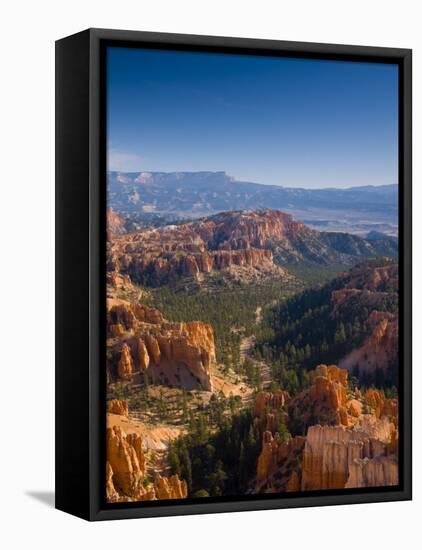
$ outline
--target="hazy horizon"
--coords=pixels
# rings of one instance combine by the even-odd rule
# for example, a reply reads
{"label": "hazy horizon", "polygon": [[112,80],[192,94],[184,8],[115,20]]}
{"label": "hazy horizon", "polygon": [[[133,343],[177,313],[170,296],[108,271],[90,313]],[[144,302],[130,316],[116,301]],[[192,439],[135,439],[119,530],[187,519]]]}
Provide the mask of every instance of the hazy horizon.
{"label": "hazy horizon", "polygon": [[159,173],[168,174],[176,173],[181,174],[210,173],[223,173],[230,178],[231,178],[234,183],[247,183],[265,186],[277,187],[286,189],[311,190],[324,190],[329,189],[336,190],[343,190],[367,187],[399,186],[397,182],[393,183],[366,184],[364,185],[351,185],[342,187],[333,185],[333,186],[310,187],[305,185],[301,186],[278,185],[257,181],[252,181],[240,180],[232,176],[227,171],[221,170],[217,170],[213,171],[209,170],[173,170],[175,171],[149,170],[138,169],[130,170],[118,170],[108,169],[106,173],[129,174],[148,174],[146,173],[157,174]]}
{"label": "hazy horizon", "polygon": [[183,168],[189,163],[192,172],[225,172],[240,181],[291,188],[317,189],[396,185],[398,180],[398,66],[386,64],[253,56],[111,47],[107,51],[107,153],[109,170],[121,172],[188,172]]}

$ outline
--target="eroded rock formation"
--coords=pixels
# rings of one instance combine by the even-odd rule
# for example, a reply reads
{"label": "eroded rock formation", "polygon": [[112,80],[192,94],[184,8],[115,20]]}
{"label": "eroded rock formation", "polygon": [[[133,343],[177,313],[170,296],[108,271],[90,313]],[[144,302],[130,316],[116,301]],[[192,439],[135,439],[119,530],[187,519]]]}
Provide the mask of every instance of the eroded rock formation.
{"label": "eroded rock formation", "polygon": [[109,400],[107,403],[107,411],[110,413],[125,416],[127,417],[129,413],[128,412],[128,404],[126,400],[112,399],[114,400]]}
{"label": "eroded rock formation", "polygon": [[257,470],[255,491],[259,492],[265,489],[266,492],[279,492],[299,490],[300,486],[301,472],[301,458],[306,439],[305,437],[297,436],[293,438],[289,438],[286,442],[282,442],[278,432],[273,436],[270,431],[265,431],[263,437],[262,449],[257,462]]}
{"label": "eroded rock formation", "polygon": [[290,399],[289,393],[285,391],[267,392],[263,391],[258,393],[255,399],[253,411],[254,423],[258,426],[260,435],[267,431],[275,435],[279,427],[279,423],[286,420],[287,414],[285,411],[286,402]]}
{"label": "eroded rock formation", "polygon": [[210,325],[200,322],[179,323],[166,321],[158,310],[137,304],[114,299],[108,301],[108,319],[109,347],[113,353],[108,366],[111,376],[123,380],[130,380],[136,372],[147,372],[153,382],[158,382],[173,386],[183,386],[189,389],[200,385],[206,390],[212,390],[210,366],[215,362],[215,347],[213,330]]}
{"label": "eroded rock formation", "polygon": [[[264,429],[262,440],[262,450],[258,458],[255,491],[275,492],[394,485],[398,484],[398,438],[397,421],[398,407],[397,400],[386,398],[380,390],[372,389],[362,392],[356,389],[352,391],[348,386],[348,372],[335,366],[320,365],[310,374],[311,382],[309,388],[291,399],[285,392],[262,392],[257,395],[254,405],[255,424]],[[302,422],[299,427],[307,436],[290,437],[285,430],[286,425],[298,430],[297,418]],[[280,414],[282,412],[283,442],[277,430],[280,426]]]}
{"label": "eroded rock formation", "polygon": [[334,365],[329,366],[325,365],[319,365],[314,371],[310,373],[312,381],[310,387],[299,394],[293,399],[288,402],[288,409],[289,415],[298,417],[302,423],[304,430],[311,425],[319,423],[324,424],[335,425],[339,424],[347,426],[354,424],[361,411],[361,404],[348,393],[348,374],[347,370],[341,369]]}
{"label": "eroded rock formation", "polygon": [[117,366],[117,374],[120,380],[131,380],[134,371],[133,364],[132,356],[128,346],[125,342],[121,349],[120,353],[120,357]]}
{"label": "eroded rock formation", "polygon": [[372,334],[364,341],[363,345],[354,350],[339,362],[339,366],[350,371],[357,371],[361,375],[367,373],[374,373],[378,368],[386,372],[392,362],[398,355],[398,314],[385,312],[373,311],[368,318],[368,324],[372,329]]}
{"label": "eroded rock formation", "polygon": [[108,241],[116,237],[125,233],[124,223],[123,219],[111,208],[107,208],[107,235]]}
{"label": "eroded rock formation", "polygon": [[163,228],[146,230],[122,235],[115,234],[108,255],[108,270],[129,274],[134,280],[153,285],[165,284],[177,277],[189,277],[198,278],[213,271],[231,271],[239,277],[244,277],[248,273],[249,278],[262,278],[268,275],[289,278],[286,270],[274,264],[271,247],[273,243],[283,241],[290,247],[290,241],[296,233],[313,232],[302,224],[293,220],[291,216],[278,211],[264,211],[260,212],[232,212],[220,214],[207,219],[175,226],[171,225]]}
{"label": "eroded rock formation", "polygon": [[154,486],[157,499],[161,500],[170,499],[179,499],[186,498],[188,493],[186,481],[180,480],[177,475],[175,475],[168,477],[161,476],[160,474],[156,474],[154,481]]}
{"label": "eroded rock formation", "polygon": [[[397,483],[398,476],[397,461],[395,456],[389,457],[389,445],[395,433],[395,427],[385,417],[371,424],[364,421],[363,425],[358,424],[352,428],[347,428],[343,426],[312,426],[308,429],[303,456],[301,490],[330,489],[349,487],[374,486],[371,484],[389,485]],[[384,472],[384,464],[388,464]]]}
{"label": "eroded rock formation", "polygon": [[175,475],[168,478],[157,473],[152,484],[146,478],[146,457],[143,447],[142,437],[134,433],[126,434],[118,425],[107,429],[107,459],[105,477],[106,475],[106,497],[109,502],[139,501],[148,500],[176,499],[187,498],[187,486],[185,481],[181,480]]}

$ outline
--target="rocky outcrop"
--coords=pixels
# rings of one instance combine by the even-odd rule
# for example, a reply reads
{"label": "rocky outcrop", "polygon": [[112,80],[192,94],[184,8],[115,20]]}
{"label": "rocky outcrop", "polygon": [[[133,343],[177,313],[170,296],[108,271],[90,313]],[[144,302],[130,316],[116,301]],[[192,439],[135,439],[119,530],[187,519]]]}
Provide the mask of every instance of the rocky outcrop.
{"label": "rocky outcrop", "polygon": [[374,329],[378,322],[386,318],[392,320],[391,315],[383,311],[386,299],[394,296],[398,296],[398,264],[393,264],[383,267],[366,267],[358,266],[347,273],[342,274],[338,278],[342,283],[342,288],[332,292],[331,297],[333,317],[341,315],[342,311],[353,309],[354,305],[358,304],[361,308],[366,307],[373,311],[372,315],[369,321],[372,322]]}
{"label": "rocky outcrop", "polygon": [[132,290],[133,286],[129,276],[127,275],[123,275],[117,272],[107,272],[106,279],[108,288],[115,290],[119,290],[121,289],[128,290]]}
{"label": "rocky outcrop", "polygon": [[313,424],[342,425],[347,426],[354,425],[361,411],[361,404],[355,399],[349,395],[347,370],[341,369],[334,365],[319,365],[310,375],[312,383],[309,388],[300,393],[288,402],[287,410],[290,417],[295,417],[302,425],[302,432],[306,432],[307,428]]}
{"label": "rocky outcrop", "polygon": [[292,216],[278,210],[262,210],[260,211],[224,212],[202,221],[192,223],[191,226],[194,230],[211,249],[243,249],[252,247],[259,248],[264,248],[278,241],[289,241],[294,237],[309,230],[305,225],[294,220]]}
{"label": "rocky outcrop", "polygon": [[160,311],[155,308],[148,307],[138,303],[115,299],[112,299],[107,301],[107,327],[109,328],[117,324],[121,325],[125,331],[130,331],[139,327],[141,323],[154,324],[160,324],[164,322],[164,319]]}
{"label": "rocky outcrop", "polygon": [[305,443],[305,437],[298,436],[293,438],[289,438],[286,442],[282,442],[278,432],[273,436],[270,431],[265,431],[263,437],[262,449],[257,462],[257,470],[255,490],[258,492],[265,490],[265,492],[275,492],[294,491],[299,484],[301,476],[300,465],[300,460]]}
{"label": "rocky outcrop", "polygon": [[264,391],[258,393],[255,398],[253,412],[254,417],[258,417],[261,418],[270,411],[278,410],[285,407],[286,403],[289,398],[289,394],[285,391],[281,391],[269,392]]}
{"label": "rocky outcrop", "polygon": [[373,328],[371,335],[364,341],[363,345],[354,350],[339,362],[339,366],[350,371],[357,372],[361,375],[368,373],[374,374],[378,368],[386,372],[392,362],[398,355],[398,342],[399,338],[398,321],[398,315],[386,312],[373,311],[368,318],[368,325]]}
{"label": "rocky outcrop", "polygon": [[178,277],[200,278],[214,271],[232,271],[238,275],[242,269],[248,272],[251,278],[261,278],[269,275],[288,278],[287,272],[282,268],[275,265],[271,248],[272,244],[283,239],[287,242],[297,231],[304,232],[311,231],[288,215],[278,211],[261,211],[263,212],[224,213],[201,221],[126,234],[113,239],[108,255],[108,271],[128,274],[136,281],[155,286],[165,284]]}
{"label": "rocky outcrop", "polygon": [[143,448],[143,441],[140,435],[133,433],[127,435],[120,427],[115,426],[107,429],[106,441],[107,445],[106,482],[106,497],[109,502],[117,502],[172,499],[187,498],[187,485],[185,481],[179,479],[177,475],[167,478],[157,473],[152,484],[146,478],[146,457]]}
{"label": "rocky outcrop", "polygon": [[112,208],[107,208],[107,239],[110,240],[116,237],[125,233],[126,231],[124,227],[124,222],[122,218],[116,214]]}
{"label": "rocky outcrop", "polygon": [[287,415],[285,411],[285,407],[290,397],[287,391],[277,391],[275,392],[260,392],[256,395],[253,409],[254,423],[258,428],[258,432],[262,435],[266,430],[273,434],[278,430],[280,421],[286,421]]}
{"label": "rocky outcrop", "polygon": [[[397,484],[398,476],[397,456],[398,452],[398,433],[397,424],[398,404],[396,399],[386,398],[383,392],[372,388],[364,392],[348,388],[348,371],[334,366],[321,365],[309,373],[311,385],[292,399],[284,392],[261,392],[256,396],[253,409],[254,423],[259,432],[263,430],[262,449],[258,459],[255,487],[256,491],[274,492],[299,491]],[[286,426],[293,432],[305,433],[307,437],[297,436],[292,438],[286,430]],[[281,427],[282,442],[279,431]]]}
{"label": "rocky outcrop", "polygon": [[399,274],[398,263],[381,267],[368,267],[364,269],[360,268],[351,271],[351,275],[347,284],[346,288],[364,290],[375,292],[379,292],[398,291]]}
{"label": "rocky outcrop", "polygon": [[302,465],[302,490],[331,489],[359,486],[367,486],[376,480],[375,469],[380,480],[380,463],[388,462],[388,480],[397,479],[398,469],[394,475],[393,470],[397,465],[397,461],[392,458],[387,458],[390,452],[390,444],[396,433],[395,427],[387,418],[377,419],[368,415],[364,415],[362,422],[357,424],[352,429],[344,426],[324,426],[316,425],[309,428],[307,433]]}
{"label": "rocky outcrop", "polygon": [[128,409],[128,405],[127,401],[123,400],[116,399],[112,399],[112,400],[107,401],[107,411],[110,413],[125,416],[127,417],[129,413]]}
{"label": "rocky outcrop", "polygon": [[126,302],[122,300],[108,300],[108,320],[109,348],[112,352],[109,358],[108,370],[112,378],[123,380],[130,380],[136,372],[146,372],[153,382],[161,383],[172,386],[182,386],[189,389],[199,386],[206,390],[212,390],[211,367],[215,360],[215,346],[213,329],[208,324],[196,321],[185,323],[167,322],[158,310],[135,303]]}
{"label": "rocky outcrop", "polygon": [[226,271],[238,268],[250,268],[252,275],[259,276],[255,271],[287,277],[287,272],[281,268],[274,266],[273,257],[271,250],[249,249],[232,251],[228,250],[199,253],[192,253],[181,255],[176,253],[172,256],[163,253],[147,251],[143,253],[134,253],[130,255],[115,255],[110,262],[110,268],[128,273],[135,280],[146,282],[154,286],[166,284],[172,279],[185,277],[198,278],[202,274],[207,274],[213,271]]}
{"label": "rocky outcrop", "polygon": [[117,366],[117,374],[120,380],[131,380],[134,371],[133,364],[132,356],[128,346],[125,342],[121,348],[120,357]]}
{"label": "rocky outcrop", "polygon": [[106,498],[108,502],[117,502],[122,499],[121,495],[117,491],[114,485],[113,480],[113,470],[109,462],[107,460],[106,465],[106,480],[105,484],[106,492]]}
{"label": "rocky outcrop", "polygon": [[113,485],[116,491],[120,492],[129,497],[139,499],[146,494],[145,488],[143,483],[146,471],[145,468],[145,456],[142,447],[142,438],[135,434],[126,435],[120,427],[115,426],[107,429],[107,460],[113,473],[112,477]]}
{"label": "rocky outcrop", "polygon": [[377,389],[371,388],[365,392],[364,396],[364,400],[368,406],[372,409],[377,419],[384,416],[388,417],[397,427],[398,417],[398,400],[394,398],[386,398],[384,394]]}
{"label": "rocky outcrop", "polygon": [[168,477],[164,477],[159,474],[155,474],[154,483],[155,492],[157,499],[161,500],[172,499],[182,499],[187,497],[188,491],[187,484],[184,480],[180,480],[177,475],[175,475]]}
{"label": "rocky outcrop", "polygon": [[344,488],[376,487],[379,486],[393,486],[399,484],[398,463],[396,456],[378,456],[372,459],[367,458],[361,459],[355,459],[349,466],[349,476]]}
{"label": "rocky outcrop", "polygon": [[150,363],[150,359],[148,351],[144,341],[140,338],[138,340],[137,352],[138,362],[138,366],[140,370],[146,370],[148,367]]}

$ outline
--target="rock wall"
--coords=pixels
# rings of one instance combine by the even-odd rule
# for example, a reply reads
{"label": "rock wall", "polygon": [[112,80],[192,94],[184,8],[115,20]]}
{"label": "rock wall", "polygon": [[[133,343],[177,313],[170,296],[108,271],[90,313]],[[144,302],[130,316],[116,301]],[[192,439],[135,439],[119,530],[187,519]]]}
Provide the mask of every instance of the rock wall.
{"label": "rock wall", "polygon": [[349,487],[373,486],[372,483],[377,484],[381,477],[383,469],[379,464],[387,463],[385,478],[390,480],[397,479],[398,473],[396,457],[388,458],[389,444],[394,436],[395,430],[393,425],[386,419],[366,422],[349,429],[343,426],[311,426],[308,430],[303,454],[301,490],[334,489]]}
{"label": "rock wall", "polygon": [[[147,252],[148,253],[135,253],[123,255],[114,254],[111,258],[109,267],[114,270],[129,274],[135,280],[141,280],[153,285],[167,284],[171,279],[179,277],[192,277],[196,278],[200,275],[218,271],[228,270],[233,267],[244,267],[275,270],[272,252],[266,249],[248,249],[246,250],[227,250],[198,253],[187,253],[182,255],[176,254],[168,258],[168,254]],[[279,274],[286,272],[278,268]]]}
{"label": "rock wall", "polygon": [[166,321],[158,310],[122,300],[108,300],[108,347],[113,351],[108,366],[111,378],[130,381],[137,372],[145,372],[150,375],[151,380],[173,386],[184,386],[190,389],[200,384],[205,390],[212,390],[211,367],[215,362],[215,346],[213,329],[210,325],[200,322],[179,323]]}
{"label": "rock wall", "polygon": [[378,456],[372,459],[367,458],[354,460],[349,466],[349,476],[345,486],[347,488],[373,487],[382,486],[393,486],[399,484],[398,463],[396,456]]}

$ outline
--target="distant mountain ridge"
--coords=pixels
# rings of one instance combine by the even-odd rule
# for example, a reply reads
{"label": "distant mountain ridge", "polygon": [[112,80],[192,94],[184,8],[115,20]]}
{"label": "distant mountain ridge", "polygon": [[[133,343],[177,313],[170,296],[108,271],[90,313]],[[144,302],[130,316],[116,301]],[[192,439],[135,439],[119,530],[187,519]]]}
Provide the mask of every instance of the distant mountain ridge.
{"label": "distant mountain ridge", "polygon": [[127,214],[144,212],[145,213],[170,214],[180,217],[200,217],[223,211],[272,208],[287,211],[321,209],[327,211],[342,211],[351,210],[363,213],[375,212],[393,217],[397,214],[398,204],[398,188],[397,184],[377,186],[366,186],[343,189],[311,189],[283,187],[236,180],[225,172],[121,172],[109,171],[108,176],[108,204],[114,211]]}

